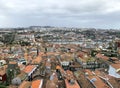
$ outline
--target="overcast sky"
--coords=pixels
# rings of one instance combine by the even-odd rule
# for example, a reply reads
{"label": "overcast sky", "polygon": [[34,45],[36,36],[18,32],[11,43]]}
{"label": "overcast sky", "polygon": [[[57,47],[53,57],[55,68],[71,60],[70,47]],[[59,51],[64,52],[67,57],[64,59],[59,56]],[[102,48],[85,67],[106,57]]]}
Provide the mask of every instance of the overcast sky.
{"label": "overcast sky", "polygon": [[26,27],[34,25],[39,26],[45,26],[45,25],[49,26],[68,27],[76,27],[95,28],[120,28],[120,0],[0,0],[0,27]]}

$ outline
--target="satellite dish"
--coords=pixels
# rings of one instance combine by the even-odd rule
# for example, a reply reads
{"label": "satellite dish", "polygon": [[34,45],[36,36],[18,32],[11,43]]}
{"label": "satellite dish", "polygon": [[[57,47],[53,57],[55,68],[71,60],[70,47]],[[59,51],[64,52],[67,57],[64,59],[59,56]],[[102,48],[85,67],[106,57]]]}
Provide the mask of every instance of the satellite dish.
{"label": "satellite dish", "polygon": [[12,82],[13,85],[20,85],[21,83],[21,79],[18,77],[17,77],[13,79]]}

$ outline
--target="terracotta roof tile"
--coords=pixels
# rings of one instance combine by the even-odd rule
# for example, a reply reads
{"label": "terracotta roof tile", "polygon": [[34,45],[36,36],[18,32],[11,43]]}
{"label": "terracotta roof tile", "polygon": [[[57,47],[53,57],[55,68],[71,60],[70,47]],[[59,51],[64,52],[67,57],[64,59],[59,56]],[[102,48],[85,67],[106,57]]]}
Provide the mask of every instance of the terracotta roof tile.
{"label": "terracotta roof tile", "polygon": [[16,64],[18,63],[14,61],[10,61],[9,64]]}
{"label": "terracotta roof tile", "polygon": [[30,88],[31,84],[31,82],[27,81],[23,81],[19,87],[17,88]]}
{"label": "terracotta roof tile", "polygon": [[76,79],[74,84],[70,84],[66,78],[65,80],[66,88],[80,88],[80,87],[77,82]]}
{"label": "terracotta roof tile", "polygon": [[33,62],[31,63],[40,63],[42,61],[42,57],[39,56],[37,57],[31,61]]}
{"label": "terracotta roof tile", "polygon": [[43,80],[41,79],[42,80],[37,80],[33,81],[31,87],[34,88],[42,88]]}
{"label": "terracotta roof tile", "polygon": [[36,66],[32,65],[28,65],[28,67],[27,65],[23,71],[26,73],[30,73]]}
{"label": "terracotta roof tile", "polygon": [[62,68],[58,65],[57,64],[56,69],[60,69]]}
{"label": "terracotta roof tile", "polygon": [[116,70],[120,69],[120,61],[114,61],[116,62],[111,64],[113,68],[114,67]]}
{"label": "terracotta roof tile", "polygon": [[47,80],[46,87],[47,88],[56,88],[56,86],[55,82],[51,80]]}
{"label": "terracotta roof tile", "polygon": [[[90,70],[86,70],[84,71],[88,73],[88,77],[90,81],[98,88],[110,88],[107,84],[102,81],[98,76],[93,74]],[[92,80],[92,79],[96,79],[93,83]]]}
{"label": "terracotta roof tile", "polygon": [[103,55],[99,53],[99,54],[96,55],[96,57],[104,60],[108,60],[110,58],[108,57]]}

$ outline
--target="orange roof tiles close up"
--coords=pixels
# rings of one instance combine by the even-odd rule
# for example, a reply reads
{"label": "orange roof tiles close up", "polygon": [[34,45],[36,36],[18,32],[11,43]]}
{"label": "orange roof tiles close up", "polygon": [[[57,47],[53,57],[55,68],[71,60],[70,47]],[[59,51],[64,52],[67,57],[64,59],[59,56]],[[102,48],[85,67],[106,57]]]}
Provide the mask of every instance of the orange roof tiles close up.
{"label": "orange roof tiles close up", "polygon": [[28,67],[27,65],[23,71],[26,73],[30,73],[36,66],[32,65],[28,65]]}
{"label": "orange roof tiles close up", "polygon": [[40,80],[36,80],[32,82],[31,88],[42,88],[43,80],[42,79]]}

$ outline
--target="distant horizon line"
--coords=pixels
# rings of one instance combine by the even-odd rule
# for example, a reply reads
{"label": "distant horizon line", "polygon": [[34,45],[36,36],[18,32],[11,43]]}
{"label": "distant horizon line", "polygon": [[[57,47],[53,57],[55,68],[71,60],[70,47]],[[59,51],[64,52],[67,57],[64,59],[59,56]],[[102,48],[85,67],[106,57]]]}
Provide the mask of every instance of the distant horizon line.
{"label": "distant horizon line", "polygon": [[50,28],[77,28],[90,29],[99,29],[103,30],[101,29],[106,30],[120,30],[120,28],[106,28],[92,27],[75,27],[61,26],[55,26],[45,25],[41,25],[37,26],[39,25],[36,25],[32,26],[25,26],[11,27],[0,27],[0,29],[5,29],[5,28],[9,29],[20,28],[26,28],[35,27],[39,27],[43,28],[41,27],[45,28],[43,27]]}

